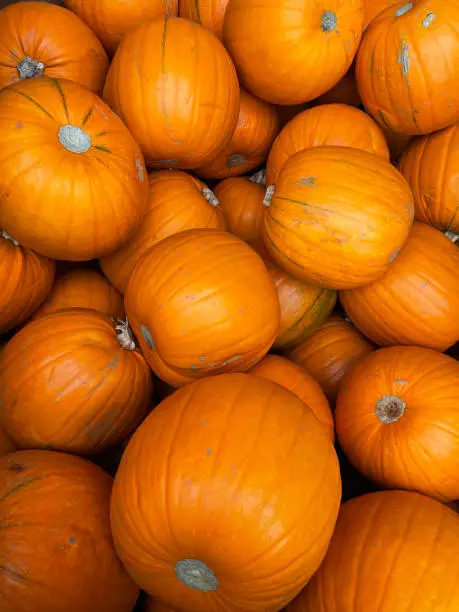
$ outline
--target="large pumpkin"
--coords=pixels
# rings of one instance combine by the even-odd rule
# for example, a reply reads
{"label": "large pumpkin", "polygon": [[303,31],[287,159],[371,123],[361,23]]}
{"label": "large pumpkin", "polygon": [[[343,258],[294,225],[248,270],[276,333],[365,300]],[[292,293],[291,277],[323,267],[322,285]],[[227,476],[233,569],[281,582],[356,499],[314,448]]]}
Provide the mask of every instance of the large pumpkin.
{"label": "large pumpkin", "polygon": [[55,274],[55,262],[36,254],[30,250],[22,248],[16,240],[0,229],[0,334],[11,330],[25,322],[36,309],[46,298],[52,287]]}
{"label": "large pumpkin", "polygon": [[185,172],[164,170],[153,172],[149,178],[149,203],[147,213],[138,229],[123,247],[101,259],[100,264],[105,275],[121,293],[125,293],[129,279],[136,264],[144,253],[152,246],[162,239],[166,237],[188,229],[201,228],[226,229],[226,223],[219,202],[213,193],[201,182]]}
{"label": "large pumpkin", "polygon": [[177,18],[166,18],[149,22],[128,33],[123,40],[109,70],[103,96],[110,105],[124,120],[143,151],[147,164],[152,167],[166,167],[192,169],[205,165],[217,155],[229,141],[235,129],[239,108],[239,84],[234,66],[226,50],[218,39],[196,23]]}
{"label": "large pumpkin", "polygon": [[279,610],[301,589],[318,567],[325,553],[335,524],[341,493],[339,467],[330,436],[299,398],[279,385],[258,377],[241,374],[228,374],[195,382],[174,393],[157,407],[134,434],[124,454],[112,494],[111,520],[116,549],[131,576],[146,591],[174,608],[195,612],[206,610],[244,612]]}
{"label": "large pumpkin", "polygon": [[144,359],[138,352],[127,325],[116,325],[109,317],[88,309],[68,309],[52,313],[28,324],[10,340],[0,355],[0,423],[19,448],[48,448],[81,454],[95,453],[107,446],[121,442],[130,434],[146,414],[152,395],[151,373]]}
{"label": "large pumpkin", "polygon": [[347,0],[345,4],[330,0],[294,0],[277,2],[254,0],[231,0],[226,11],[223,34],[225,43],[237,67],[243,86],[255,95],[271,103],[293,105],[315,98],[332,88],[348,70],[358,47],[363,26],[363,0]]}
{"label": "large pumpkin", "polygon": [[180,17],[196,22],[212,32],[219,38],[222,38],[223,24],[226,10],[229,0],[180,0],[179,11]]}
{"label": "large pumpkin", "polygon": [[44,75],[49,77],[69,79],[97,93],[102,91],[109,62],[106,53],[93,31],[74,14],[66,9],[46,2],[18,2],[0,10],[0,89],[18,81]]}
{"label": "large pumpkin", "polygon": [[356,68],[356,79],[360,95],[365,108],[381,125],[403,134],[413,135],[430,133],[451,125],[459,120],[459,90],[456,85],[459,79],[459,64],[450,60],[459,55],[459,37],[455,34],[459,27],[459,14],[456,3],[443,0],[415,0],[407,2],[401,0],[388,8],[371,22],[365,33],[357,55]]}
{"label": "large pumpkin", "polygon": [[414,210],[411,191],[404,178],[389,162],[367,152],[347,147],[327,146],[302,150],[288,159],[279,174],[270,205],[265,217],[265,243],[274,260],[291,275],[301,280],[332,289],[349,289],[363,286],[379,278],[390,267],[407,238],[413,219]]}
{"label": "large pumpkin", "polygon": [[140,222],[145,212],[147,201],[148,182],[142,155],[136,143],[123,123],[96,94],[72,82],[46,78],[26,80],[0,91],[0,129],[5,141],[0,150],[0,226],[23,245],[43,255],[57,259],[86,260],[101,256],[119,247]]}
{"label": "large pumpkin", "polygon": [[385,491],[368,494],[345,503],[341,509],[335,532],[324,562],[307,587],[294,602],[287,607],[286,612],[409,612],[413,611],[438,612],[452,612],[459,609],[459,585],[457,578],[459,571],[459,559],[457,553],[459,545],[459,520],[456,513],[439,502],[414,492],[396,491]]}
{"label": "large pumpkin", "polygon": [[276,289],[260,257],[244,242],[228,233],[207,229],[182,232],[164,239],[149,250],[138,263],[130,279],[125,298],[126,313],[143,352],[154,372],[167,383],[178,386],[210,374],[247,370],[263,357],[274,341],[279,323],[280,313]]}
{"label": "large pumpkin", "polygon": [[368,286],[351,291],[343,291],[339,297],[347,313],[357,327],[369,338],[380,346],[399,345],[417,345],[444,351],[459,340],[459,294],[458,290],[459,268],[459,251],[455,245],[439,231],[427,225],[415,222],[407,242],[394,263],[384,276]]}
{"label": "large pumpkin", "polygon": [[110,530],[109,508],[112,478],[98,467],[83,459],[65,454],[40,450],[17,452],[0,458],[0,609],[4,612],[105,612],[132,612],[139,590],[129,577],[115,553]]}

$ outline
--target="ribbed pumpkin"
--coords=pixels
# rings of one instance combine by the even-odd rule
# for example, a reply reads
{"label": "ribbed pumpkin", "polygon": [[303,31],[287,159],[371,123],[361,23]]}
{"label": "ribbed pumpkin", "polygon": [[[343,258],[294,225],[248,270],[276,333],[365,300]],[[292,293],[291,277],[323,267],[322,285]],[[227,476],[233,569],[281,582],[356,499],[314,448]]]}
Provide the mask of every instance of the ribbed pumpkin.
{"label": "ribbed pumpkin", "polygon": [[95,453],[110,445],[118,443],[125,439],[145,416],[151,400],[152,390],[151,373],[144,359],[136,350],[135,344],[126,325],[117,326],[107,316],[90,309],[68,309],[52,313],[28,324],[10,340],[0,355],[0,423],[19,448],[48,448],[80,454]]}
{"label": "ribbed pumpkin", "polygon": [[4,612],[91,612],[132,612],[139,590],[129,577],[116,555],[110,531],[109,508],[112,478],[87,460],[65,454],[40,450],[19,452],[0,458],[0,591],[0,609]]}
{"label": "ribbed pumpkin", "polygon": [[148,166],[155,167],[194,169],[209,163],[228,143],[235,129],[239,108],[239,84],[234,66],[226,50],[217,38],[196,23],[177,18],[164,18],[151,21],[128,33],[123,40],[109,70],[103,96],[110,105],[124,120],[143,151]]}
{"label": "ribbed pumpkin", "polygon": [[10,453],[16,450],[16,446],[11,439],[6,433],[4,429],[0,426],[0,456]]}
{"label": "ribbed pumpkin", "polygon": [[383,275],[393,262],[407,238],[413,219],[414,210],[411,191],[404,178],[389,162],[367,152],[346,147],[326,146],[302,150],[288,159],[279,174],[270,206],[265,217],[265,242],[274,260],[291,275],[301,280],[332,289],[348,289],[364,286]]}
{"label": "ribbed pumpkin", "polygon": [[125,293],[129,279],[136,264],[144,253],[152,246],[165,237],[190,229],[199,228],[226,229],[225,219],[218,201],[213,193],[201,181],[182,171],[174,171],[164,170],[151,173],[149,179],[149,205],[147,213],[138,229],[123,247],[101,259],[100,264],[104,273],[111,282],[121,293]]}
{"label": "ribbed pumpkin", "polygon": [[245,374],[227,374],[198,381],[184,387],[162,402],[139,427],[125,451],[113,490],[111,508],[112,530],[117,551],[129,573],[144,590],[174,608],[191,612],[213,611],[258,612],[281,609],[306,583],[322,561],[332,534],[339,507],[341,491],[338,461],[329,435],[299,398],[275,383]]}
{"label": "ribbed pumpkin", "polygon": [[303,368],[283,357],[275,355],[267,355],[250,370],[248,373],[276,383],[286,388],[300,398],[308,407],[327,430],[334,441],[334,421],[330,406],[319,384],[312,375]]}
{"label": "ribbed pumpkin", "polygon": [[345,375],[358,360],[372,352],[374,347],[352,324],[345,320],[339,314],[334,314],[312,335],[287,353],[288,358],[307,370],[320,384],[330,402],[334,404],[342,380]]}
{"label": "ribbed pumpkin", "polygon": [[109,61],[101,44],[91,29],[73,13],[62,7],[44,2],[19,2],[6,7],[4,2],[0,8],[5,7],[0,13],[0,89],[21,80],[42,76],[69,79],[97,93],[102,92]]}
{"label": "ribbed pumpkin", "polygon": [[222,38],[223,24],[226,10],[229,0],[180,0],[179,11],[180,17],[193,21],[201,25],[215,34],[218,38]]}
{"label": "ribbed pumpkin", "polygon": [[364,29],[377,17],[386,9],[390,7],[399,3],[398,0],[364,0]]}
{"label": "ribbed pumpkin", "polygon": [[357,327],[369,338],[380,346],[399,345],[416,345],[443,351],[456,343],[459,339],[459,294],[458,290],[459,268],[459,251],[455,245],[439,231],[427,225],[416,222],[405,246],[401,251],[394,264],[381,279],[365,287],[356,290],[341,292],[340,299],[347,313]]}
{"label": "ribbed pumpkin", "polygon": [[344,76],[351,64],[359,44],[363,25],[363,0],[347,0],[345,4],[330,0],[292,0],[288,3],[253,0],[232,0],[228,5],[225,17],[223,35],[225,43],[237,67],[243,86],[257,96],[272,103],[292,105],[311,100],[326,92]]}
{"label": "ribbed pumpkin", "polygon": [[355,67],[353,63],[347,72],[334,87],[316,99],[315,103],[322,104],[331,104],[337,103],[355,107],[361,107],[361,102],[355,79]]}
{"label": "ribbed pumpkin", "polygon": [[101,256],[119,247],[140,222],[145,212],[147,203],[148,182],[142,155],[136,143],[123,123],[96,94],[72,82],[46,78],[26,80],[0,91],[0,132],[4,135],[5,143],[0,150],[0,226],[23,245],[43,255],[57,259],[86,260]]}
{"label": "ribbed pumpkin", "polygon": [[459,561],[457,553],[459,542],[459,521],[456,513],[439,502],[414,492],[396,491],[386,491],[368,494],[345,503],[341,509],[335,532],[324,562],[310,583],[295,601],[286,608],[286,612],[406,612],[414,611],[451,612],[459,609],[459,585],[457,578],[459,571]]}
{"label": "ribbed pumpkin", "polygon": [[198,378],[212,374],[247,370],[263,357],[275,339],[280,317],[279,303],[275,287],[260,257],[244,242],[228,233],[209,229],[190,230],[168,237],[151,248],[138,263],[130,279],[125,298],[126,311],[133,330],[140,343],[141,349],[153,370],[159,377],[174,386],[180,386]]}
{"label": "ribbed pumpkin", "polygon": [[55,274],[55,262],[22,247],[10,236],[0,228],[0,334],[11,330],[25,322],[36,309],[45,299],[51,290]]}

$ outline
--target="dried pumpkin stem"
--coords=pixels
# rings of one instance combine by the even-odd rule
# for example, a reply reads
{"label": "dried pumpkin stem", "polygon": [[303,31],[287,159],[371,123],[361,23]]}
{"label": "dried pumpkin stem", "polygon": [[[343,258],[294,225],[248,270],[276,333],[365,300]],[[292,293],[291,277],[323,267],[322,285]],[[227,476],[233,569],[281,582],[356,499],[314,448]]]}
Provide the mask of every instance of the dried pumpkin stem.
{"label": "dried pumpkin stem", "polygon": [[338,22],[337,15],[333,11],[327,10],[322,14],[321,24],[322,30],[327,33],[335,30]]}
{"label": "dried pumpkin stem", "polygon": [[198,560],[190,559],[185,559],[176,564],[175,570],[178,580],[190,588],[205,592],[218,590],[217,589],[219,582],[213,571],[202,562]]}
{"label": "dried pumpkin stem", "polygon": [[117,339],[121,347],[128,351],[132,351],[136,350],[136,344],[131,330],[129,325],[127,317],[124,321],[119,320],[118,325],[114,328],[119,332],[117,335]]}
{"label": "dried pumpkin stem", "polygon": [[274,196],[275,190],[275,185],[271,185],[267,187],[265,196],[263,202],[263,204],[267,207],[271,206],[272,197]]}
{"label": "dried pumpkin stem", "polygon": [[390,424],[399,420],[404,414],[406,410],[406,405],[403,399],[397,396],[390,395],[388,396],[383,396],[376,405],[375,411],[377,416],[383,423]]}
{"label": "dried pumpkin stem", "polygon": [[1,230],[1,237],[12,242],[15,246],[19,246],[19,243],[10,235],[5,231],[3,230]]}
{"label": "dried pumpkin stem", "polygon": [[19,74],[20,79],[23,80],[42,76],[45,68],[45,65],[37,60],[28,56],[26,56],[16,67]]}
{"label": "dried pumpkin stem", "polygon": [[249,179],[250,182],[261,185],[266,186],[266,169],[263,169],[252,175]]}
{"label": "dried pumpkin stem", "polygon": [[204,197],[212,206],[216,208],[219,204],[219,200],[218,199],[210,188],[206,187],[201,188],[201,192]]}
{"label": "dried pumpkin stem", "polygon": [[445,236],[449,239],[454,243],[458,242],[459,240],[459,234],[455,234],[454,232],[448,230],[448,231],[445,232]]}
{"label": "dried pumpkin stem", "polygon": [[91,137],[80,128],[69,124],[67,124],[59,129],[58,137],[59,141],[68,151],[79,154],[87,152],[91,146]]}

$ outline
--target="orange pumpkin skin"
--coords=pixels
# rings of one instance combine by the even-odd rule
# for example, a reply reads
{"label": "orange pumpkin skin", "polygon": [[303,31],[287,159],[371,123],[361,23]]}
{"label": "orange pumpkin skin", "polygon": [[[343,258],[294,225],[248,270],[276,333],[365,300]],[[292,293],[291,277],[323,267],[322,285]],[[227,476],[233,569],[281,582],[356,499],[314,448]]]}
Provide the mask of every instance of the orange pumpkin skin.
{"label": "orange pumpkin skin", "polygon": [[0,427],[0,456],[10,453],[16,450],[16,446],[6,433],[2,427]]}
{"label": "orange pumpkin skin", "polygon": [[0,295],[0,334],[11,330],[25,322],[36,309],[45,299],[52,287],[55,274],[55,262],[39,255],[21,246],[7,234],[0,229],[0,284],[1,288]]}
{"label": "orange pumpkin skin", "polygon": [[[311,100],[326,92],[342,78],[350,66],[359,44],[363,25],[363,0],[348,0],[345,6],[336,0],[294,0],[289,2],[261,3],[257,0],[232,0],[228,5],[225,17],[223,35],[225,43],[236,65],[243,86],[258,97],[272,103],[291,105]],[[282,57],[282,68],[278,62]]]}
{"label": "orange pumpkin skin", "polygon": [[288,159],[279,174],[270,205],[265,217],[265,243],[276,263],[295,278],[330,289],[349,289],[366,285],[379,278],[390,266],[408,237],[414,214],[412,194],[404,178],[389,162],[367,152],[347,147],[325,146],[306,149],[297,153]]}
{"label": "orange pumpkin skin", "polygon": [[287,357],[308,371],[320,384],[330,403],[334,405],[341,382],[344,377],[358,360],[374,351],[374,346],[350,323],[337,314],[334,314],[314,333],[304,341],[286,353]]}
{"label": "orange pumpkin skin", "polygon": [[260,257],[244,242],[228,233],[215,230],[187,230],[164,239],[149,250],[138,263],[130,279],[125,298],[126,313],[144,355],[155,373],[169,384],[177,387],[207,375],[236,371],[246,371],[265,355],[274,341],[279,323],[280,312],[276,289]]}
{"label": "orange pumpkin skin", "polygon": [[364,0],[364,29],[377,17],[387,8],[398,4],[398,0]]}
{"label": "orange pumpkin skin", "polygon": [[378,350],[359,362],[344,380],[339,392],[336,409],[337,434],[344,452],[353,465],[364,475],[385,488],[414,490],[444,501],[452,501],[459,497],[459,362],[452,358],[428,349],[413,347],[393,347]]}
{"label": "orange pumpkin skin", "polygon": [[127,332],[116,335],[115,324],[109,317],[90,309],[68,309],[54,312],[28,324],[9,341],[0,356],[0,403],[2,407],[0,423],[19,448],[48,448],[79,454],[95,453],[110,445],[123,441],[134,429],[146,414],[152,395],[151,373],[144,359],[136,350],[131,338],[132,346],[125,348],[120,344]]}
{"label": "orange pumpkin skin", "polygon": [[356,107],[361,107],[361,102],[355,78],[355,68],[354,63],[347,72],[335,86],[314,101],[319,104],[334,104],[336,103]]}
{"label": "orange pumpkin skin", "polygon": [[[42,78],[26,80],[0,91],[0,132],[8,135],[8,146],[0,149],[0,226],[24,246],[53,259],[87,260],[99,257],[118,248],[141,221],[147,205],[148,181],[142,156],[138,146],[123,123],[97,95],[71,81]],[[25,138],[29,146],[24,148]]]}
{"label": "orange pumpkin skin", "polygon": [[459,587],[456,577],[459,571],[457,548],[459,544],[459,521],[456,513],[437,501],[417,493],[402,491],[382,491],[361,496],[345,503],[341,508],[335,532],[323,564],[310,583],[293,603],[286,608],[286,612],[375,612],[379,611],[406,612],[413,610],[439,612],[452,612],[459,608]]}
{"label": "orange pumpkin skin", "polygon": [[0,609],[4,612],[95,612],[132,612],[139,593],[138,587],[132,582],[115,553],[110,530],[109,509],[112,478],[97,466],[83,459],[65,454],[42,450],[15,452],[0,459],[0,564]]}
{"label": "orange pumpkin skin", "polygon": [[[131,576],[145,591],[174,608],[197,612],[204,610],[246,612],[280,610],[305,584],[322,560],[334,527],[341,494],[340,478],[336,455],[329,435],[313,415],[295,395],[278,385],[258,377],[241,374],[227,374],[197,381],[176,392],[157,407],[134,434],[124,454],[112,495],[111,520],[116,549]],[[201,568],[203,592],[182,582],[196,565]],[[198,498],[200,511],[190,511]]]}
{"label": "orange pumpkin skin", "polygon": [[[148,166],[157,168],[194,169],[207,164],[225,147],[234,132],[239,112],[239,86],[235,68],[227,52],[219,40],[205,29],[193,22],[178,18],[154,19],[128,33],[123,40],[109,70],[104,91],[104,99],[126,123],[142,150]],[[141,47],[143,52],[139,59],[138,51]]]}
{"label": "orange pumpkin skin", "polygon": [[382,278],[368,286],[356,290],[341,292],[340,297],[343,306],[355,325],[369,338],[380,346],[401,345],[421,346],[443,351],[456,343],[459,339],[459,295],[457,289],[459,274],[459,252],[456,246],[439,231],[427,225],[416,222],[405,246],[401,251],[394,264]]}
{"label": "orange pumpkin skin", "polygon": [[102,91],[109,62],[106,54],[99,40],[89,27],[74,14],[62,7],[44,2],[20,2],[3,8],[0,13],[0,89],[24,79],[42,76],[71,80],[97,93]]}
{"label": "orange pumpkin skin", "polygon": [[214,33],[218,38],[222,39],[223,25],[226,10],[229,0],[180,0],[179,13],[181,17],[195,22]]}

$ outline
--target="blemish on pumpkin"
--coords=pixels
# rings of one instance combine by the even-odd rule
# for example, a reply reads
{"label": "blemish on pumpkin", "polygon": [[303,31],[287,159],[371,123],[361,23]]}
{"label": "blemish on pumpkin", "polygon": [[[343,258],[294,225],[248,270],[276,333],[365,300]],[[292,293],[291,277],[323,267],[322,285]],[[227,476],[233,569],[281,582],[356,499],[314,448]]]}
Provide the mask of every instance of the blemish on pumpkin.
{"label": "blemish on pumpkin", "polygon": [[246,158],[243,155],[239,154],[233,154],[228,158],[226,163],[226,167],[230,169],[238,166],[244,163]]}
{"label": "blemish on pumpkin", "polygon": [[36,476],[38,477],[31,477],[27,479],[20,482],[5,493],[0,497],[0,502],[4,500],[8,497],[25,488],[31,484],[40,481],[43,477],[39,476],[41,477]]}
{"label": "blemish on pumpkin", "polygon": [[23,128],[23,123],[21,121],[17,121],[19,122],[16,122],[16,128],[21,129]]}
{"label": "blemish on pumpkin", "polygon": [[22,574],[16,570],[11,568],[4,565],[0,565],[0,571],[7,573],[10,579],[18,581],[27,582],[28,578],[23,574]]}
{"label": "blemish on pumpkin", "polygon": [[206,449],[206,455],[209,456],[211,455],[211,451],[210,449]]}
{"label": "blemish on pumpkin", "polygon": [[202,420],[202,424],[205,425],[207,424],[207,420],[203,419],[205,420]]}
{"label": "blemish on pumpkin", "polygon": [[205,358],[202,356],[200,356],[199,359],[201,362],[205,362]]}
{"label": "blemish on pumpkin", "polygon": [[192,365],[190,367],[191,370],[197,371],[195,370],[200,370],[200,366]]}
{"label": "blemish on pumpkin", "polygon": [[316,176],[307,176],[309,177],[304,177],[299,179],[298,184],[299,185],[307,186],[316,187],[316,181],[318,177]]}
{"label": "blemish on pumpkin", "polygon": [[408,384],[408,381],[403,379],[398,379],[394,381],[396,382],[394,383],[401,384]]}
{"label": "blemish on pumpkin", "polygon": [[404,40],[402,40],[400,49],[397,60],[400,65],[401,65],[402,69],[402,73],[405,78],[408,74],[410,69],[410,60],[409,53],[410,45]]}
{"label": "blemish on pumpkin", "polygon": [[75,537],[71,537],[69,540],[69,544],[72,545],[73,545],[77,542],[77,538]]}
{"label": "blemish on pumpkin", "polygon": [[137,174],[137,175],[140,181],[143,181],[144,177],[144,173],[143,166],[142,162],[137,158],[135,159],[135,163]]}
{"label": "blemish on pumpkin", "polygon": [[24,466],[23,464],[15,463],[14,463],[7,467],[7,469],[10,471],[15,472],[22,472],[26,470],[26,466]]}
{"label": "blemish on pumpkin", "polygon": [[158,160],[157,163],[160,164],[167,164],[174,165],[179,164],[179,160],[175,159],[166,159],[164,160]]}
{"label": "blemish on pumpkin", "polygon": [[321,27],[324,32],[330,32],[336,29],[338,22],[337,15],[333,11],[327,10],[323,12],[321,20]]}
{"label": "blemish on pumpkin", "polygon": [[393,263],[393,262],[397,256],[400,250],[398,247],[392,254],[390,258],[388,263],[390,264]]}
{"label": "blemish on pumpkin", "polygon": [[432,24],[436,17],[436,14],[431,12],[429,12],[422,22],[422,26],[425,28],[427,28]]}
{"label": "blemish on pumpkin", "polygon": [[411,10],[413,6],[413,2],[410,2],[408,3],[397,10],[394,14],[397,17],[399,17],[405,14]]}
{"label": "blemish on pumpkin", "polygon": [[155,350],[155,343],[152,334],[150,330],[147,326],[143,325],[141,325],[141,332],[144,339],[148,346],[151,350]]}

